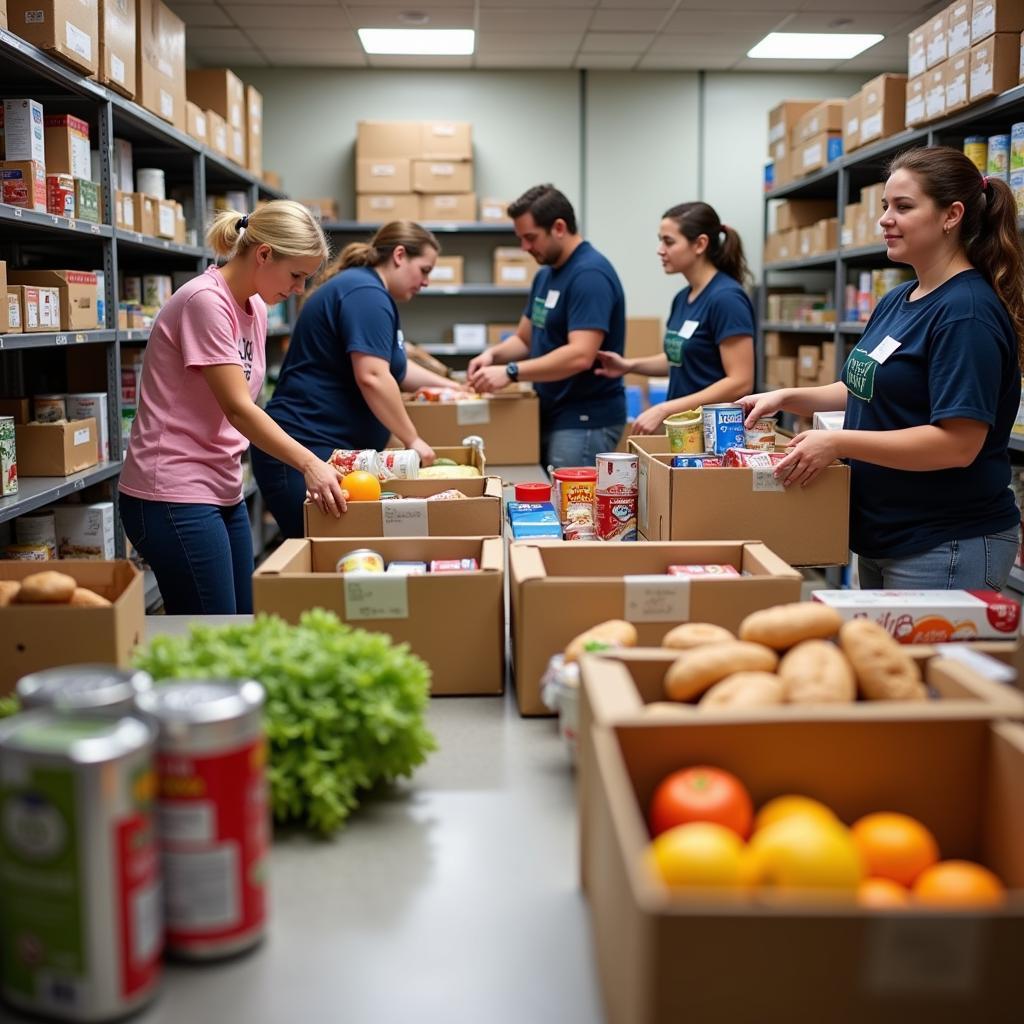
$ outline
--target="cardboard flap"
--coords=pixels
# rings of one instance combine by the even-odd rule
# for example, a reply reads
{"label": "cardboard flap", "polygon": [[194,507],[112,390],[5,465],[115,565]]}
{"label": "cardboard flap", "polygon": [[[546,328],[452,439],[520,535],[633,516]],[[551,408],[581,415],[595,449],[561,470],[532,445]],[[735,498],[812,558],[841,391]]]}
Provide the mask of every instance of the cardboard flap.
{"label": "cardboard flap", "polygon": [[1008,685],[986,678],[966,665],[940,655],[936,655],[928,659],[924,668],[926,680],[931,685],[942,690],[946,699],[974,699],[982,701],[1009,717],[1024,719],[1024,694]]}
{"label": "cardboard flap", "polygon": [[758,541],[744,542],[742,565],[738,568],[758,574],[766,574],[774,576],[788,576],[802,579],[802,575],[764,544]]}
{"label": "cardboard flap", "polygon": [[303,539],[293,538],[284,541],[255,571],[255,575],[270,575],[286,572],[307,572],[311,571],[310,551],[308,543]]}
{"label": "cardboard flap", "polygon": [[538,542],[514,541],[509,544],[509,564],[512,577],[517,584],[536,579],[544,579],[547,574],[541,554],[538,548]]}
{"label": "cardboard flap", "polygon": [[481,549],[480,570],[502,572],[504,564],[504,542],[501,536],[483,539]]}
{"label": "cardboard flap", "polygon": [[[589,653],[583,655],[580,661],[582,685],[586,688],[593,724],[606,725],[643,710],[645,704],[627,667],[612,656]],[[661,661],[660,652],[647,652],[656,654],[656,661]]]}

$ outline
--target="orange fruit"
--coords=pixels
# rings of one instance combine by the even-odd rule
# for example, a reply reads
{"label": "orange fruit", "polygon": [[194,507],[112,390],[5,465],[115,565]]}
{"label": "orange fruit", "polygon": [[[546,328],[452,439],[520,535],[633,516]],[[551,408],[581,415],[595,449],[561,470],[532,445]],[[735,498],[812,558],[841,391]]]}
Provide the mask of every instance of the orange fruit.
{"label": "orange fruit", "polygon": [[825,823],[838,824],[838,820],[834,813],[824,804],[811,798],[799,795],[783,795],[772,799],[765,803],[757,813],[754,822],[754,831],[793,816],[804,815]]}
{"label": "orange fruit", "polygon": [[740,881],[740,869],[744,846],[742,841],[733,830],[723,825],[709,822],[692,822],[673,827],[661,833],[649,844],[647,852],[648,862],[657,876],[671,887],[703,886],[722,887],[738,886]]}
{"label": "orange fruit", "polygon": [[894,812],[879,812],[866,815],[853,824],[851,832],[863,859],[869,876],[887,878],[909,888],[921,872],[939,860],[938,844],[929,830],[918,820],[908,815]]}
{"label": "orange fruit", "polygon": [[381,484],[375,475],[361,470],[355,470],[344,476],[341,482],[341,486],[348,493],[348,500],[355,501],[375,501],[380,499],[381,491]]}
{"label": "orange fruit", "polygon": [[1005,900],[1005,889],[1001,881],[993,872],[979,864],[963,860],[940,861],[922,872],[913,886],[913,895],[917,903],[937,907],[969,907],[1000,906]]}
{"label": "orange fruit", "polygon": [[853,894],[864,876],[863,864],[848,829],[837,821],[820,820],[811,816],[797,814],[766,826],[754,834],[748,845],[742,870],[742,879],[747,884],[769,886],[781,891],[805,889],[845,890]]}
{"label": "orange fruit", "polygon": [[911,902],[911,894],[907,888],[887,878],[870,877],[863,880],[857,890],[857,901],[862,906],[870,908],[895,908],[909,906]]}

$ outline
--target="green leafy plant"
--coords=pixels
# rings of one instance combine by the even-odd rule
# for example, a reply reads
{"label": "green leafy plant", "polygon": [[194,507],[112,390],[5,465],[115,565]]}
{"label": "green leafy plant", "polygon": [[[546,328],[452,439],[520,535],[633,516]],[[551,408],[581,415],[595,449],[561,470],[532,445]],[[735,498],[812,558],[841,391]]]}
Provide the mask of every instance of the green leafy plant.
{"label": "green leafy plant", "polygon": [[4,696],[0,697],[0,719],[11,716],[20,710],[20,703],[15,693],[8,696]]}
{"label": "green leafy plant", "polygon": [[281,823],[302,823],[326,835],[339,828],[358,805],[361,795],[376,784],[407,776],[438,746],[423,720],[429,696],[430,670],[422,660],[384,634],[352,628],[320,608],[305,613],[295,627],[274,616],[259,615],[251,624],[222,626],[194,625],[186,637],[158,637],[136,656],[136,664],[158,680],[177,678],[253,678],[266,688],[265,723],[269,746],[269,777],[274,818]]}

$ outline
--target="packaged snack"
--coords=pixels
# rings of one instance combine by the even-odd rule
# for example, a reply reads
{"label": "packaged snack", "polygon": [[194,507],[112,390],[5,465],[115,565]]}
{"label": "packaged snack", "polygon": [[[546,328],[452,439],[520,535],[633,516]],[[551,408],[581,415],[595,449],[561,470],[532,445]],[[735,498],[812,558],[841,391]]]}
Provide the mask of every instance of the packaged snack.
{"label": "packaged snack", "polygon": [[698,564],[688,565],[670,565],[667,569],[667,575],[672,576],[702,577],[723,576],[740,576],[739,571],[730,564]]}
{"label": "packaged snack", "polygon": [[723,456],[715,454],[691,454],[689,455],[677,455],[672,458],[671,468],[720,468],[723,464]]}
{"label": "packaged snack", "polygon": [[473,558],[456,558],[454,559],[438,559],[430,561],[430,572],[434,573],[447,572],[468,571],[477,570],[479,567],[477,559]]}
{"label": "packaged snack", "polygon": [[789,454],[785,452],[768,451],[742,448],[730,448],[724,453],[723,462],[724,467],[770,468],[777,465]]}
{"label": "packaged snack", "polygon": [[383,574],[385,570],[385,563],[383,557],[377,552],[370,549],[356,549],[341,556],[336,565],[336,571],[343,574],[362,573]]}

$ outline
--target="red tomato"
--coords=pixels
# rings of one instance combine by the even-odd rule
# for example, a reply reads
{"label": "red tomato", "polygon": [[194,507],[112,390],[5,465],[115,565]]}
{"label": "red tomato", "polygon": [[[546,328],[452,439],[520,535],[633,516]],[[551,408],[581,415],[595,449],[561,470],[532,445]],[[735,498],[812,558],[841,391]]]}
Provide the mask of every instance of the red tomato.
{"label": "red tomato", "polygon": [[671,773],[658,786],[651,801],[649,819],[652,836],[656,836],[675,826],[692,822],[713,822],[731,829],[744,839],[750,835],[753,819],[753,803],[744,785],[732,773],[709,766],[696,766]]}

